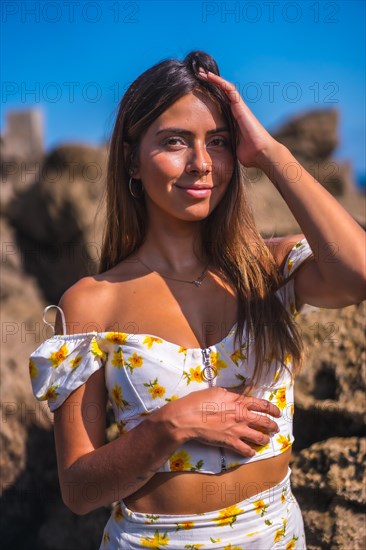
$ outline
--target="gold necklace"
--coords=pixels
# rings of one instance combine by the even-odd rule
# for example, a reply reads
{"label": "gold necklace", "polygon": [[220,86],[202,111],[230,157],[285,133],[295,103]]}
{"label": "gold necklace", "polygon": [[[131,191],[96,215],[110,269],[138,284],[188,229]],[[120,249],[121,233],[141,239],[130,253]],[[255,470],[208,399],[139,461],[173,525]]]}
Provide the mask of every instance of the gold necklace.
{"label": "gold necklace", "polygon": [[206,266],[197,279],[193,280],[183,280],[167,276],[160,273],[155,270],[151,269],[148,265],[144,263],[138,255],[136,255],[137,258],[150,272],[155,273],[161,277],[167,279],[179,282],[187,283],[190,284],[194,284],[196,287],[200,287],[207,274],[209,264],[206,265]]}

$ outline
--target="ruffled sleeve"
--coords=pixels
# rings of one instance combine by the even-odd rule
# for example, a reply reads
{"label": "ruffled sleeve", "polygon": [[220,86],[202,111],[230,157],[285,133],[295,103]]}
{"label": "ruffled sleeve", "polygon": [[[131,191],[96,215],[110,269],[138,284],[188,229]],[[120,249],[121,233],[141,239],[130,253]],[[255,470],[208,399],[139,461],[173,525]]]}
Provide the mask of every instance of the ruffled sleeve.
{"label": "ruffled sleeve", "polygon": [[288,255],[282,273],[285,279],[285,283],[277,292],[277,293],[283,304],[286,308],[293,316],[295,318],[301,313],[305,313],[319,309],[318,307],[303,303],[299,310],[296,309],[296,303],[294,287],[294,273],[305,260],[314,256],[311,248],[306,238],[303,238],[293,246]]}
{"label": "ruffled sleeve", "polygon": [[104,366],[107,354],[101,349],[98,340],[100,339],[97,332],[90,332],[70,335],[56,335],[44,341],[29,357],[29,371],[33,392],[36,398],[41,401],[47,401],[52,413],[69,397],[71,393],[87,381],[92,374]]}

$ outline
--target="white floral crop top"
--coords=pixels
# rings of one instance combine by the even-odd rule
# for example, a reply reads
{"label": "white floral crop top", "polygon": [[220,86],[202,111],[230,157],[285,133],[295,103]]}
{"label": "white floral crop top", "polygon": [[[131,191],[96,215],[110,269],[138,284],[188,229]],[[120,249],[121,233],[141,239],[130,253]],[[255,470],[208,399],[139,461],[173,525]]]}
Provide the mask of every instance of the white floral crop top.
{"label": "white floral crop top", "polygon": [[[253,349],[249,342],[244,351],[234,347],[235,324],[227,335],[222,341],[206,349],[194,348],[184,348],[151,334],[128,334],[121,332],[96,332],[56,335],[46,340],[30,355],[29,368],[33,392],[38,400],[47,400],[52,413],[57,408],[98,369],[105,367],[105,381],[117,424],[121,435],[137,426],[148,415],[168,402],[183,397],[191,392],[213,385],[230,388],[252,378],[254,362]],[[273,435],[267,445],[254,447],[256,454],[252,457],[244,457],[236,452],[190,440],[176,450],[158,471],[197,471],[207,473],[217,473],[234,466],[275,456],[288,449],[294,441],[292,426],[294,407],[293,386],[290,375],[285,371],[279,378],[276,363],[273,360],[268,378],[252,390],[251,395],[271,401],[278,406],[282,413],[281,417],[275,419],[280,429],[279,433]],[[302,239],[290,251],[285,266],[285,277],[292,275],[294,271],[312,252],[306,239]],[[295,318],[297,314],[292,277],[277,292],[278,297]],[[317,309],[312,306],[304,305],[300,310]],[[291,356],[286,356],[286,364],[291,368]],[[60,307],[63,321],[63,332],[66,332],[63,312]]]}

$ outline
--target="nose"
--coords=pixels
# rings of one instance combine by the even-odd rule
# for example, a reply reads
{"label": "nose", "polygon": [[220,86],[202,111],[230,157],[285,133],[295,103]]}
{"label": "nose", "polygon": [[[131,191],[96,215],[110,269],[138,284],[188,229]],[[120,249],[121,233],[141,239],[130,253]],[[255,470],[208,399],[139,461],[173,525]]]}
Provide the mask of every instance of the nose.
{"label": "nose", "polygon": [[186,168],[188,172],[192,174],[207,175],[212,172],[212,160],[204,145],[196,143],[191,149],[190,157],[189,157]]}

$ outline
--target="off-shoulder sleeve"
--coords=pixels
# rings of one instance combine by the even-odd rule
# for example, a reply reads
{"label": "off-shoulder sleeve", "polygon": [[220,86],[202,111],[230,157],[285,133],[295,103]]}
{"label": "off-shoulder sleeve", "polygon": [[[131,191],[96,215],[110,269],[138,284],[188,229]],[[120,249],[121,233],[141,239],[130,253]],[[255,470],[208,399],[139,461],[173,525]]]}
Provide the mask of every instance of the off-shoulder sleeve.
{"label": "off-shoulder sleeve", "polygon": [[106,353],[102,351],[98,342],[98,332],[72,335],[56,335],[44,341],[29,357],[29,371],[33,392],[36,398],[41,401],[47,400],[51,412],[55,411],[66,399],[71,393],[87,381],[90,376],[104,365],[106,357]]}
{"label": "off-shoulder sleeve", "polygon": [[313,252],[306,238],[303,238],[294,245],[287,256],[285,264],[283,268],[283,275],[285,279],[285,283],[277,292],[277,294],[286,308],[293,316],[295,318],[301,313],[305,313],[319,309],[318,307],[303,303],[299,310],[296,309],[296,303],[294,287],[294,274],[295,272],[303,262],[309,258],[313,257]]}

